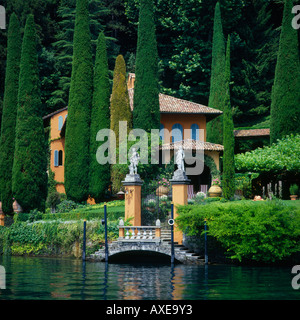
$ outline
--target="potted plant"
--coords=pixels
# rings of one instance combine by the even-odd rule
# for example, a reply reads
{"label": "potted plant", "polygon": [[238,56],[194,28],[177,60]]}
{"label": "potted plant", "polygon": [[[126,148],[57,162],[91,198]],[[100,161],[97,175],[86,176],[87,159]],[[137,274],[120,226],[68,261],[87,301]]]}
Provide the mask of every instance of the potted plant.
{"label": "potted plant", "polygon": [[159,186],[156,190],[156,195],[160,196],[167,195],[168,195],[170,186],[170,182],[165,178],[161,178],[163,179],[158,182]]}
{"label": "potted plant", "polygon": [[221,197],[222,193],[222,190],[220,186],[221,182],[220,182],[219,178],[216,178],[212,180],[212,185],[208,191],[209,197]]}
{"label": "potted plant", "polygon": [[151,212],[154,212],[155,210],[156,204],[156,200],[154,199],[150,199],[147,201],[146,208],[147,210]]}
{"label": "potted plant", "polygon": [[289,189],[290,193],[290,196],[291,200],[297,200],[299,189],[298,185],[296,184],[292,184],[294,185],[291,185]]}
{"label": "potted plant", "polygon": [[160,203],[165,205],[166,204],[168,200],[168,196],[167,195],[164,195],[160,196]]}

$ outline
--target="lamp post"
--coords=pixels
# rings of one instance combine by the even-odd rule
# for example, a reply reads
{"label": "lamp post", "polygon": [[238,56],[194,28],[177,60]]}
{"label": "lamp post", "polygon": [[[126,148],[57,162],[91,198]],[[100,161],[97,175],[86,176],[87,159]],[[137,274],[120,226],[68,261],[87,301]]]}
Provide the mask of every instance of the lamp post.
{"label": "lamp post", "polygon": [[84,219],[83,230],[83,247],[82,260],[85,261],[86,255],[86,219]]}
{"label": "lamp post", "polygon": [[108,262],[108,248],[107,231],[107,207],[105,202],[104,207],[104,220],[102,220],[102,226],[104,223],[105,229],[105,262]]}
{"label": "lamp post", "polygon": [[171,218],[168,222],[171,227],[171,263],[173,266],[175,258],[174,245],[174,210],[174,205],[172,201],[171,206]]}

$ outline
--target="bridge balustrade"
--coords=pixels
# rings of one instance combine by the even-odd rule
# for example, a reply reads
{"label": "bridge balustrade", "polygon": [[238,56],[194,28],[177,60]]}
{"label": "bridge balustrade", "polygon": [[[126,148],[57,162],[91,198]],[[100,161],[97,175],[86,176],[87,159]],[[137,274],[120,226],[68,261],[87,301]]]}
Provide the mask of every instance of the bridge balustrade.
{"label": "bridge balustrade", "polygon": [[119,241],[133,241],[131,240],[138,241],[155,241],[160,240],[161,236],[161,229],[160,220],[156,220],[156,226],[125,226],[123,220],[120,220],[119,229]]}

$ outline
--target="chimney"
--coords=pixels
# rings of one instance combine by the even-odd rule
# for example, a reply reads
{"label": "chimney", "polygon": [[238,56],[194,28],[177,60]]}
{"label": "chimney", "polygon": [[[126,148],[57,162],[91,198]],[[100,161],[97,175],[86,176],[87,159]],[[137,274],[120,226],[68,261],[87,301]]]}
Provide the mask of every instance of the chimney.
{"label": "chimney", "polygon": [[128,76],[128,80],[127,85],[128,89],[130,89],[134,88],[135,76],[135,74],[133,73],[129,73]]}

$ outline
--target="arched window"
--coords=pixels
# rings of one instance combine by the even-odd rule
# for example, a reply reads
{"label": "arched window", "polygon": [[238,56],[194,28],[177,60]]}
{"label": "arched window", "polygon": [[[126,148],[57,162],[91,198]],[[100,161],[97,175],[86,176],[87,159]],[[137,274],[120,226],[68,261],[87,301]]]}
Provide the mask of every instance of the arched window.
{"label": "arched window", "polygon": [[172,142],[175,142],[183,140],[183,127],[178,123],[177,123],[173,125],[172,130]]}
{"label": "arched window", "polygon": [[58,153],[58,166],[62,166],[63,164],[63,152],[61,149]]}
{"label": "arched window", "polygon": [[191,127],[191,138],[194,140],[199,140],[199,126],[196,124],[192,124]]}
{"label": "arched window", "polygon": [[163,142],[164,140],[164,125],[162,124],[160,124],[160,138]]}
{"label": "arched window", "polygon": [[61,130],[63,126],[63,117],[61,116],[59,116],[58,121],[58,130]]}

